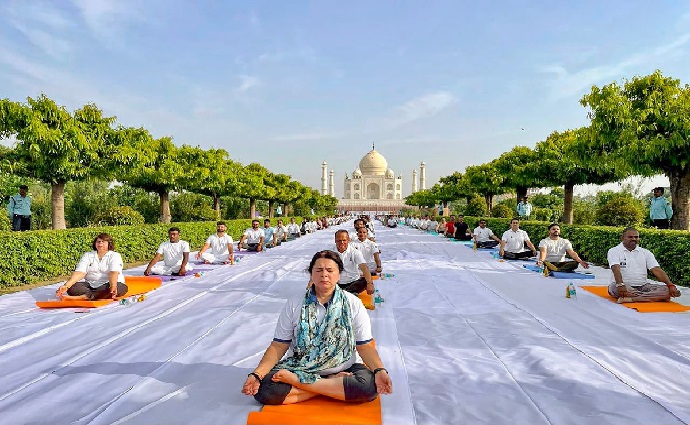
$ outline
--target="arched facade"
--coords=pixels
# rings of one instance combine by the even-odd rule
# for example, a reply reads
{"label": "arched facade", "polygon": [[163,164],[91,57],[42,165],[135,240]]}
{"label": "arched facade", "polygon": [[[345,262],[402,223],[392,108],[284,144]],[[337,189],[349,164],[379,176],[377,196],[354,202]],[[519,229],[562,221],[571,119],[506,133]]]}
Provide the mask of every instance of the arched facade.
{"label": "arched facade", "polygon": [[397,212],[404,207],[402,192],[402,175],[396,175],[382,155],[373,149],[363,156],[358,165],[350,176],[345,175],[343,197],[339,203],[339,209],[351,211],[386,211]]}

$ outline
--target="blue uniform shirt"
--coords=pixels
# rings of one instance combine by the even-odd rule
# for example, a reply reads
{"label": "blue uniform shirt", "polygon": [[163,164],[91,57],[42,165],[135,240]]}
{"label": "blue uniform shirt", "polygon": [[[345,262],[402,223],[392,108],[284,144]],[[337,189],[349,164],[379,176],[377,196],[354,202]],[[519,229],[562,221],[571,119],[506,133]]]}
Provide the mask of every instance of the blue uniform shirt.
{"label": "blue uniform shirt", "polygon": [[673,215],[672,209],[666,198],[662,196],[657,197],[653,197],[651,201],[650,208],[650,219],[655,220],[671,219]]}
{"label": "blue uniform shirt", "polygon": [[7,208],[9,217],[11,218],[15,215],[30,216],[31,214],[31,199],[28,195],[24,197],[18,194],[11,196]]}

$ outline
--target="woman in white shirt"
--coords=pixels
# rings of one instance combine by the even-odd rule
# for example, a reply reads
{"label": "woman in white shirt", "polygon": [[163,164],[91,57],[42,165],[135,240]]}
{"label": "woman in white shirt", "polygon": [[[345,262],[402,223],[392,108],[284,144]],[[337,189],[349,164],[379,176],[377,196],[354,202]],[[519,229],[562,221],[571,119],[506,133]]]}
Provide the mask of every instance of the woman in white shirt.
{"label": "woman in white shirt", "polygon": [[113,239],[108,233],[100,233],[94,240],[92,244],[93,251],[84,254],[69,279],[56,290],[57,298],[79,300],[89,300],[115,298],[124,295],[128,289],[124,282],[123,267],[123,261],[121,255],[114,251],[114,244]]}

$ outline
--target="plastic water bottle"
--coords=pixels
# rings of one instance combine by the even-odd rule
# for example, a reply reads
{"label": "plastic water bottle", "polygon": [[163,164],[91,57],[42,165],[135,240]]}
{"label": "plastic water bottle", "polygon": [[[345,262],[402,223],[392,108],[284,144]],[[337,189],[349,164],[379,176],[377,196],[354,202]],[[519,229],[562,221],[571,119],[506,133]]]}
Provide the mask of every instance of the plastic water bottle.
{"label": "plastic water bottle", "polygon": [[381,304],[382,300],[380,293],[378,290],[375,290],[374,299],[375,306],[377,307]]}
{"label": "plastic water bottle", "polygon": [[545,274],[545,266],[543,262],[539,267],[539,271],[541,274]]}
{"label": "plastic water bottle", "polygon": [[567,287],[566,290],[566,298],[577,298],[577,296],[575,287],[572,282],[570,282]]}
{"label": "plastic water bottle", "polygon": [[145,294],[140,294],[142,295],[136,296],[126,297],[121,299],[120,302],[121,305],[129,306],[135,303],[139,302],[143,302],[146,298]]}

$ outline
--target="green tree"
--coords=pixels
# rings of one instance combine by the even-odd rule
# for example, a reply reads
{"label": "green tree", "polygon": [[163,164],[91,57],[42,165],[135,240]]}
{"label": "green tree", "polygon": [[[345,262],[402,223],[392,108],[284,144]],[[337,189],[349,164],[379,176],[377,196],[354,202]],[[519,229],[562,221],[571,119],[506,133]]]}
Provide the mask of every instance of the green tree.
{"label": "green tree", "polygon": [[437,202],[436,194],[433,193],[433,191],[429,189],[424,189],[426,190],[421,190],[414,193],[405,197],[405,204],[408,205],[422,207],[428,207],[430,208],[435,206]]}
{"label": "green tree", "polygon": [[242,168],[238,175],[238,186],[237,195],[249,199],[250,207],[250,217],[254,218],[256,214],[256,203],[257,199],[266,199],[267,195],[266,185],[264,180],[270,172],[264,167],[257,163],[252,163]]}
{"label": "green tree", "polygon": [[562,185],[564,189],[563,212],[563,221],[567,224],[573,224],[573,206],[574,186],[582,184],[602,184],[619,180],[628,176],[631,169],[624,164],[617,164],[606,160],[606,158],[588,150],[590,139],[592,132],[587,127],[563,132],[553,132],[544,141],[537,143],[535,150],[540,159],[540,163],[544,172],[543,181],[551,185]]}
{"label": "green tree", "polygon": [[190,191],[212,197],[213,208],[216,212],[216,220],[221,217],[220,197],[235,194],[239,186],[237,172],[237,165],[230,160],[227,151],[219,149],[204,150],[198,147],[183,146],[179,152],[180,160],[188,165],[181,179],[181,186]]}
{"label": "green tree", "polygon": [[602,205],[597,209],[596,216],[598,224],[609,226],[634,226],[638,225],[642,222],[643,214],[643,210],[639,202],[633,198],[630,194],[624,193],[618,193],[611,197]]}
{"label": "green tree", "polygon": [[51,184],[52,224],[54,229],[66,229],[64,207],[64,189],[67,182],[84,180],[90,177],[107,175],[112,169],[108,153],[113,150],[108,145],[119,141],[112,136],[117,132],[111,127],[116,118],[103,116],[102,112],[93,104],[88,104],[70,114],[65,108],[59,106],[43,94],[36,99],[28,98],[26,105],[4,99],[0,101],[0,136],[5,137],[14,136],[17,140],[11,153],[12,160],[17,164],[17,173]]}
{"label": "green tree", "polygon": [[581,99],[582,105],[590,108],[591,127],[595,136],[589,142],[588,149],[612,158],[612,162],[622,162],[631,165],[637,174],[646,175],[652,172],[661,172],[669,178],[674,214],[670,224],[673,229],[690,230],[690,119],[690,88],[687,84],[682,87],[679,80],[663,76],[659,70],[650,75],[626,80],[622,87],[615,83],[601,87],[593,87],[590,93]]}
{"label": "green tree", "polygon": [[170,192],[178,189],[185,174],[184,164],[181,163],[177,148],[169,137],[165,137],[158,139],[147,139],[145,134],[137,140],[142,149],[146,150],[146,161],[142,161],[135,167],[129,168],[127,173],[123,176],[123,180],[133,187],[137,187],[159,195],[160,207],[159,223],[167,224],[171,222],[170,201]]}
{"label": "green tree", "polygon": [[540,157],[534,150],[524,146],[515,146],[511,151],[503,153],[498,159],[493,162],[496,169],[503,178],[502,185],[508,190],[515,190],[517,199],[520,199],[527,195],[527,190],[531,187],[544,187],[544,169],[540,163]]}
{"label": "green tree", "polygon": [[475,166],[468,166],[465,171],[465,176],[469,184],[477,190],[484,197],[487,211],[491,211],[493,204],[493,196],[504,193],[508,190],[503,184],[503,177],[497,169],[494,162],[491,162]]}

